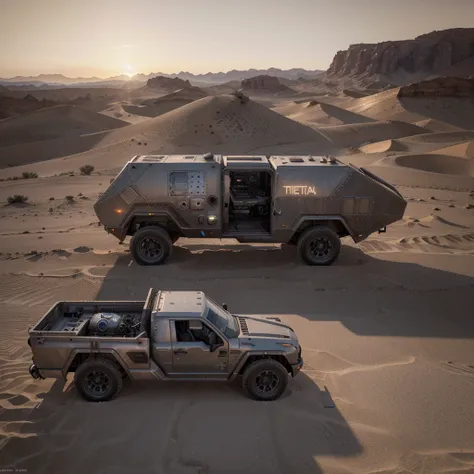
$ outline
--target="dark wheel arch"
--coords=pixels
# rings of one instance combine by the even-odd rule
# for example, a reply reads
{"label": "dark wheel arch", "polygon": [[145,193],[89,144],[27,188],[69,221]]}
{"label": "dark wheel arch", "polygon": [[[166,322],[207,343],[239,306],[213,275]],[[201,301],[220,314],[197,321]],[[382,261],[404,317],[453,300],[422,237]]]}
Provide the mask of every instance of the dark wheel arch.
{"label": "dark wheel arch", "polygon": [[173,242],[167,230],[159,226],[146,226],[140,228],[133,236],[130,243],[130,250],[135,261],[141,265],[158,265],[164,263],[167,258],[171,255]]}
{"label": "dark wheel arch", "polygon": [[267,358],[254,361],[247,366],[243,374],[242,383],[243,387],[250,397],[259,401],[270,401],[278,399],[284,392],[288,384],[289,377],[287,369],[279,362],[273,359]]}
{"label": "dark wheel arch", "polygon": [[339,255],[341,247],[340,239],[336,232],[327,226],[318,225],[306,229],[299,237],[297,245],[299,256],[309,265],[332,265]]}
{"label": "dark wheel arch", "polygon": [[115,362],[109,359],[103,358],[89,358],[79,366],[75,372],[74,381],[76,388],[85,400],[97,402],[108,401],[115,397],[119,393],[122,388],[123,379],[121,371]]}

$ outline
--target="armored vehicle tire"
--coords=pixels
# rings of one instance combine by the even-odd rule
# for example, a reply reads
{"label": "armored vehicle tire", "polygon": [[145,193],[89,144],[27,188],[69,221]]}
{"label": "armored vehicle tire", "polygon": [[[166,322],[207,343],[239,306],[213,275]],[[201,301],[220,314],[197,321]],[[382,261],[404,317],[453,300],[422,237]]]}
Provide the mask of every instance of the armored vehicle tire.
{"label": "armored vehicle tire", "polygon": [[158,265],[163,263],[168,258],[171,253],[172,247],[172,241],[167,231],[161,227],[155,226],[147,226],[139,229],[132,238],[130,245],[130,249],[133,257],[136,262],[141,265]]}
{"label": "armored vehicle tire", "polygon": [[243,376],[243,387],[250,396],[256,400],[263,401],[269,401],[278,399],[284,392],[288,384],[288,372],[284,366],[277,361],[272,359],[261,359],[250,364],[245,370]]}
{"label": "armored vehicle tire", "polygon": [[299,238],[297,246],[300,257],[309,265],[331,265],[336,259],[340,252],[341,245],[339,236],[330,228],[323,226],[315,226],[304,231]]}
{"label": "armored vehicle tire", "polygon": [[87,400],[97,402],[110,400],[118,394],[122,388],[122,375],[116,364],[112,361],[107,359],[93,358],[87,360],[80,365],[76,370],[74,379],[75,385],[80,394]]}

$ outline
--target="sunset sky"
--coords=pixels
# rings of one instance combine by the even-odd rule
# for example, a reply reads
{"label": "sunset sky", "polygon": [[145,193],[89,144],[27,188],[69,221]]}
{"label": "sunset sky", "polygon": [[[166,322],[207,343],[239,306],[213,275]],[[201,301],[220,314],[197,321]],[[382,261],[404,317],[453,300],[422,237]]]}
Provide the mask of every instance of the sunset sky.
{"label": "sunset sky", "polygon": [[46,73],[62,73],[71,77],[108,76],[122,74],[161,72],[169,73],[184,70],[196,73],[215,72],[239,69],[277,67],[281,68],[302,67],[309,69],[326,69],[337,51],[355,43],[408,39],[433,30],[474,26],[474,0],[178,0],[0,0],[0,77]]}

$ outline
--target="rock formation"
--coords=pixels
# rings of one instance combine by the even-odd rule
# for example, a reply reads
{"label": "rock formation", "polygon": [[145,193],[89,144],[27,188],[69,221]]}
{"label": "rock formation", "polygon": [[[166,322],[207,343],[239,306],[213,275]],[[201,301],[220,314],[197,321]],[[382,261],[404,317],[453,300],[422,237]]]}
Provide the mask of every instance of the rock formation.
{"label": "rock formation", "polygon": [[399,85],[433,76],[445,71],[459,63],[465,62],[474,56],[474,28],[442,30],[419,36],[412,40],[392,41],[374,44],[358,44],[352,45],[346,50],[337,52],[327,72],[327,77],[335,77],[352,76],[367,77],[381,76],[386,80],[390,80]]}
{"label": "rock formation", "polygon": [[154,89],[162,89],[171,91],[186,88],[191,86],[189,80],[185,80],[178,78],[172,78],[161,76],[157,76],[152,78],[147,81],[147,87]]}
{"label": "rock formation", "polygon": [[474,98],[474,77],[466,79],[460,78],[449,78],[442,77],[419,82],[400,87],[397,97],[444,97],[467,98]]}
{"label": "rock formation", "polygon": [[277,77],[266,75],[259,75],[242,81],[241,86],[243,90],[251,90],[272,91],[277,92],[285,90],[289,90],[289,88],[281,83]]}

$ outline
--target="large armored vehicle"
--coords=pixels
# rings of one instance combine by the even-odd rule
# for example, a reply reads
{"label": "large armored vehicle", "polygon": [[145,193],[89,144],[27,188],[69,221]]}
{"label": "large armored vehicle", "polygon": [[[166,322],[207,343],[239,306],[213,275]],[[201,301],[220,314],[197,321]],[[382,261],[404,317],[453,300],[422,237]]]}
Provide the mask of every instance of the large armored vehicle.
{"label": "large armored vehicle", "polygon": [[29,332],[29,341],[34,359],[29,371],[33,378],[66,378],[68,373],[74,372],[75,385],[84,398],[90,401],[108,401],[120,391],[124,376],[134,380],[198,380],[231,381],[240,376],[244,388],[251,397],[257,400],[275,400],[284,393],[290,377],[296,376],[303,365],[300,346],[295,332],[275,317],[230,314],[225,305],[219,305],[200,291],[159,291],[151,288],[145,301],[84,301],[56,303]]}
{"label": "large armored vehicle", "polygon": [[340,237],[349,236],[357,243],[365,239],[373,232],[386,230],[386,226],[402,218],[407,204],[401,195],[395,188],[366,169],[344,164],[331,157],[299,156],[224,156],[208,154],[204,155],[136,156],[127,163],[95,205],[95,212],[107,231],[122,241],[131,235],[131,252],[136,262],[143,265],[162,264],[171,253],[173,243],[181,237],[198,238],[233,238],[240,242],[270,242],[296,244],[302,260],[311,265],[328,265],[334,262],[340,252]]}

